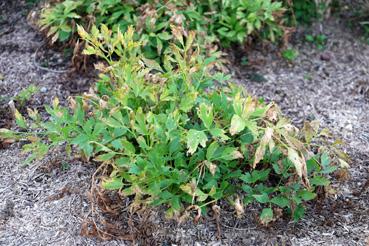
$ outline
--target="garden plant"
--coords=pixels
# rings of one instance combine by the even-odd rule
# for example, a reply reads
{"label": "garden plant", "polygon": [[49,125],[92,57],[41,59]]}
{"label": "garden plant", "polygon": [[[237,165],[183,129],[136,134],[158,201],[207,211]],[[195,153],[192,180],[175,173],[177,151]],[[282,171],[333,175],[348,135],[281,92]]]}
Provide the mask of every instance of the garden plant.
{"label": "garden plant", "polygon": [[[280,111],[277,105],[251,96],[240,86],[230,82],[230,76],[214,71],[217,57],[204,55],[196,42],[196,31],[186,31],[180,26],[171,26],[160,34],[171,37],[160,62],[145,55],[145,40],[135,39],[135,28],[128,26],[123,33],[118,26],[114,32],[102,23],[99,28],[92,24],[88,33],[82,26],[76,26],[81,39],[86,43],[84,54],[97,56],[100,60],[96,66],[100,73],[94,88],[88,93],[69,99],[69,106],[62,106],[56,97],[51,106],[46,106],[47,117],[40,115],[37,110],[29,109],[27,117],[16,111],[15,116],[19,131],[0,129],[0,138],[25,142],[24,150],[30,153],[29,161],[42,157],[55,148],[64,148],[67,154],[76,153],[87,161],[93,161],[110,171],[100,178],[99,185],[107,190],[114,190],[131,201],[131,205],[165,206],[168,217],[182,219],[188,215],[185,211],[196,210],[200,216],[224,201],[234,208],[235,213],[240,219],[246,214],[245,207],[250,204],[260,204],[260,222],[266,225],[281,216],[281,211],[296,221],[303,216],[305,203],[316,198],[320,187],[330,187],[330,175],[338,169],[348,167],[344,154],[337,150],[334,143],[329,145],[327,129],[320,131],[317,121],[305,122],[303,129],[296,128]],[[80,18],[71,13],[69,18]]]}

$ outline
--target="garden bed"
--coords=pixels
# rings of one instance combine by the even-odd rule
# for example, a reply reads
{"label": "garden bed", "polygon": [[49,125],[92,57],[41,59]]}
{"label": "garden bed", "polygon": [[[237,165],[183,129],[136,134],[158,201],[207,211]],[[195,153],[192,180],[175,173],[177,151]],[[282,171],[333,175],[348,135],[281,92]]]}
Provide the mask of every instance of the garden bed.
{"label": "garden bed", "polygon": [[[273,224],[266,228],[259,225],[256,218],[258,212],[256,208],[246,207],[246,219],[236,221],[231,210],[222,211],[221,222],[221,241],[217,240],[216,222],[206,217],[196,225],[190,221],[181,225],[165,220],[162,211],[158,210],[149,217],[147,235],[143,234],[141,240],[159,245],[180,244],[242,245],[285,244],[308,245],[329,244],[365,245],[369,239],[369,188],[365,187],[369,177],[369,115],[369,46],[361,43],[338,19],[333,18],[322,26],[317,26],[307,33],[322,31],[328,37],[325,49],[321,51],[298,38],[294,47],[301,53],[291,65],[272,52],[267,54],[256,51],[248,54],[249,66],[239,66],[238,80],[253,94],[278,103],[284,112],[298,124],[307,119],[318,119],[347,143],[346,148],[352,159],[350,179],[334,186],[338,187],[337,194],[308,207],[307,213],[303,220],[295,224],[286,219]],[[24,158],[17,143],[7,148],[0,151],[0,244],[9,245],[122,245],[121,241],[109,241],[105,242],[80,236],[81,227],[90,207],[88,199],[89,183],[95,167],[79,161],[68,161],[63,154],[55,152],[46,159],[25,167],[21,166]],[[2,3],[1,8],[7,11],[8,19],[0,25],[0,73],[2,77],[0,83],[1,109],[7,108],[7,98],[11,98],[22,89],[32,84],[39,86],[40,90],[27,106],[32,107],[40,107],[44,104],[49,104],[54,96],[58,96],[62,102],[70,95],[87,88],[91,78],[52,71],[59,68],[54,67],[48,71],[40,68],[35,62],[34,55],[44,44],[41,36],[27,24],[26,13],[16,12],[23,7],[21,2],[16,6],[6,6]],[[264,82],[253,81],[253,73],[266,78]]]}

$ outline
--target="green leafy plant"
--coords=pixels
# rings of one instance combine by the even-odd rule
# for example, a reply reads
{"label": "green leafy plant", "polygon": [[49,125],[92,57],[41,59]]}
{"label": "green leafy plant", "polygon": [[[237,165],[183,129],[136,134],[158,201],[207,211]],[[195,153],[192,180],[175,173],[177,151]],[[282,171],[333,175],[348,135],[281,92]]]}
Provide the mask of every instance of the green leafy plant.
{"label": "green leafy plant", "polygon": [[305,202],[316,198],[316,187],[329,185],[329,174],[335,171],[341,163],[345,164],[343,153],[339,159],[334,148],[321,146],[313,153],[314,139],[318,137],[324,138],[325,132],[319,132],[317,122],[306,123],[303,129],[299,130],[283,117],[275,103],[266,104],[246,94],[243,88],[228,82],[229,76],[209,73],[217,57],[204,57],[194,43],[195,33],[190,31],[185,37],[179,28],[172,27],[175,42],[170,44],[162,65],[143,56],[140,42],[134,41],[134,30],[130,27],[124,35],[119,30],[115,33],[102,24],[100,30],[93,26],[89,35],[81,26],[78,33],[87,44],[84,53],[88,55],[96,55],[104,61],[95,66],[101,72],[95,90],[69,101],[70,107],[62,107],[56,98],[51,106],[45,106],[50,119],[43,123],[35,110],[29,110],[29,121],[19,113],[16,118],[19,128],[36,130],[25,132],[15,132],[4,129],[0,130],[0,138],[28,139],[29,143],[24,146],[25,151],[31,152],[30,160],[41,157],[55,147],[64,146],[68,154],[74,149],[87,160],[93,159],[105,166],[109,166],[110,173],[101,179],[101,186],[108,190],[115,190],[132,199],[133,203],[154,206],[162,205],[167,207],[167,216],[179,217],[181,212],[193,209],[201,214],[221,200],[226,200],[233,206],[238,216],[244,216],[244,206],[251,203],[260,203],[263,208],[260,217],[260,222],[266,224],[276,219],[273,209],[282,208],[296,220],[303,216]]}
{"label": "green leafy plant", "polygon": [[250,37],[262,37],[274,41],[283,35],[283,16],[284,9],[281,2],[269,0],[225,1],[196,0],[191,2],[181,1],[126,1],[124,5],[120,0],[99,1],[95,0],[81,0],[75,1],[66,0],[43,9],[40,20],[41,30],[47,30],[47,36],[51,37],[52,42],[60,41],[65,42],[76,37],[76,24],[81,25],[88,29],[94,23],[97,27],[103,23],[115,32],[119,29],[124,32],[128,26],[133,25],[137,32],[134,39],[143,41],[142,49],[147,59],[161,58],[168,47],[170,42],[174,39],[170,32],[170,26],[174,25],[187,31],[194,30],[198,32],[198,43],[204,46],[215,43],[219,43],[223,46],[228,46],[233,43],[242,43]]}
{"label": "green leafy plant", "polygon": [[309,34],[305,36],[305,40],[315,45],[318,49],[322,50],[324,49],[327,42],[327,38],[324,34],[314,35]]}
{"label": "green leafy plant", "polygon": [[288,15],[288,22],[293,25],[300,24],[311,25],[314,21],[318,20],[322,20],[323,16],[328,12],[329,12],[332,4],[330,0],[285,0],[284,3],[289,11],[287,11]]}
{"label": "green leafy plant", "polygon": [[282,53],[281,53],[283,58],[290,62],[292,62],[298,57],[299,53],[296,49],[289,48],[287,49],[282,51]]}
{"label": "green leafy plant", "polygon": [[19,107],[24,107],[26,102],[30,100],[33,95],[39,92],[39,87],[38,87],[34,85],[31,85],[26,88],[20,91],[17,95],[13,97],[13,101],[14,100],[18,103]]}

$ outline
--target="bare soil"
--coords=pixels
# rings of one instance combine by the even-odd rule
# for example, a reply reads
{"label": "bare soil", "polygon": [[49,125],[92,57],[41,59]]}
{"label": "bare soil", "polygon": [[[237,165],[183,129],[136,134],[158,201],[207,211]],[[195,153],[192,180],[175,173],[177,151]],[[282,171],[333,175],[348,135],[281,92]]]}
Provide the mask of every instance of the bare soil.
{"label": "bare soil", "polygon": [[[249,66],[239,66],[237,81],[245,85],[250,93],[278,103],[282,109],[299,126],[305,120],[318,119],[346,142],[345,149],[351,156],[351,179],[334,185],[337,189],[337,194],[329,197],[325,200],[309,204],[305,218],[298,223],[293,223],[284,218],[267,228],[261,227],[257,222],[258,207],[247,207],[247,216],[241,220],[236,220],[231,210],[225,208],[221,213],[221,240],[217,239],[215,223],[210,214],[196,225],[190,221],[180,226],[170,221],[166,221],[160,209],[150,216],[146,226],[152,228],[138,239],[137,244],[144,245],[369,245],[369,73],[369,46],[364,44],[337,18],[333,18],[322,26],[317,25],[308,30],[300,31],[292,44],[300,53],[297,59],[291,64],[279,57],[276,52],[254,51],[247,53]],[[82,223],[88,214],[90,206],[88,196],[91,177],[96,168],[93,164],[67,159],[62,152],[51,153],[46,159],[27,166],[21,165],[25,157],[21,152],[19,144],[14,144],[9,147],[0,149],[0,245],[125,245],[131,242],[117,240],[103,241],[80,236]],[[61,71],[70,69],[61,54],[47,51],[42,36],[27,23],[27,5],[22,1],[0,1],[0,26],[0,127],[11,127],[13,123],[9,114],[8,102],[22,89],[32,84],[38,85],[41,89],[26,106],[42,108],[43,104],[48,104],[56,95],[64,102],[68,96],[85,90],[93,80],[86,76]],[[302,41],[305,33],[323,33],[329,38],[324,50],[318,50],[312,44]],[[42,53],[35,62],[35,56],[38,51]],[[127,223],[122,216],[122,224]],[[44,57],[47,62],[42,62]]]}

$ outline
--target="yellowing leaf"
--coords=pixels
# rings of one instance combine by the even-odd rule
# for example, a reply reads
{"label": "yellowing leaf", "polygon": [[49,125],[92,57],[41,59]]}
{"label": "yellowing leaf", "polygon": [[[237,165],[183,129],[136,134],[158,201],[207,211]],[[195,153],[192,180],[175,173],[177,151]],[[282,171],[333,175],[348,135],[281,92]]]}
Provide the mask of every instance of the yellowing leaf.
{"label": "yellowing leaf", "polygon": [[317,135],[319,128],[319,121],[313,121],[311,122],[304,122],[303,131],[305,139],[306,142],[309,143],[311,142],[313,138]]}
{"label": "yellowing leaf", "polygon": [[266,149],[266,146],[269,145],[269,144],[272,139],[273,134],[274,132],[273,128],[269,128],[269,127],[265,129],[265,132],[255,153],[255,158],[253,164],[253,168],[257,167],[256,166],[264,157]]}
{"label": "yellowing leaf", "polygon": [[205,127],[208,129],[212,126],[214,118],[213,111],[212,107],[209,105],[204,104],[206,103],[201,103],[199,107],[198,112],[197,112],[199,117],[202,121],[203,122]]}
{"label": "yellowing leaf", "polygon": [[27,128],[27,126],[26,122],[24,118],[16,108],[14,114],[17,125],[22,128]]}
{"label": "yellowing leaf", "polygon": [[104,189],[111,190],[117,190],[123,187],[123,185],[122,178],[118,177],[116,177],[112,178],[103,180],[102,185]]}
{"label": "yellowing leaf", "polygon": [[308,187],[309,185],[309,181],[307,177],[307,171],[306,162],[304,157],[299,155],[299,153],[295,150],[291,148],[288,148],[288,159],[294,164],[296,171],[296,172],[301,179],[302,177],[303,184]]}
{"label": "yellowing leaf", "polygon": [[217,166],[216,164],[215,166],[215,164],[211,162],[206,160],[205,162],[204,160],[204,162],[206,166],[209,170],[210,173],[214,176],[216,172]]}
{"label": "yellowing leaf", "polygon": [[264,208],[261,213],[260,218],[260,222],[264,225],[266,225],[273,221],[273,210],[270,208]]}
{"label": "yellowing leaf", "polygon": [[208,139],[206,135],[203,131],[199,131],[194,129],[192,129],[188,131],[187,138],[187,143],[188,153],[192,155],[194,153],[195,153],[198,147],[198,145],[201,145],[202,147],[206,147],[206,143]]}
{"label": "yellowing leaf", "polygon": [[302,177],[302,173],[303,165],[305,164],[303,164],[299,155],[298,152],[291,148],[288,148],[288,157],[290,161],[294,164],[296,171],[299,177]]}
{"label": "yellowing leaf", "polygon": [[232,136],[242,131],[246,127],[246,123],[245,122],[240,116],[235,114],[236,115],[233,115],[231,122],[230,133]]}
{"label": "yellowing leaf", "polygon": [[338,159],[340,164],[340,167],[343,168],[349,168],[350,166],[346,161],[342,159]]}

